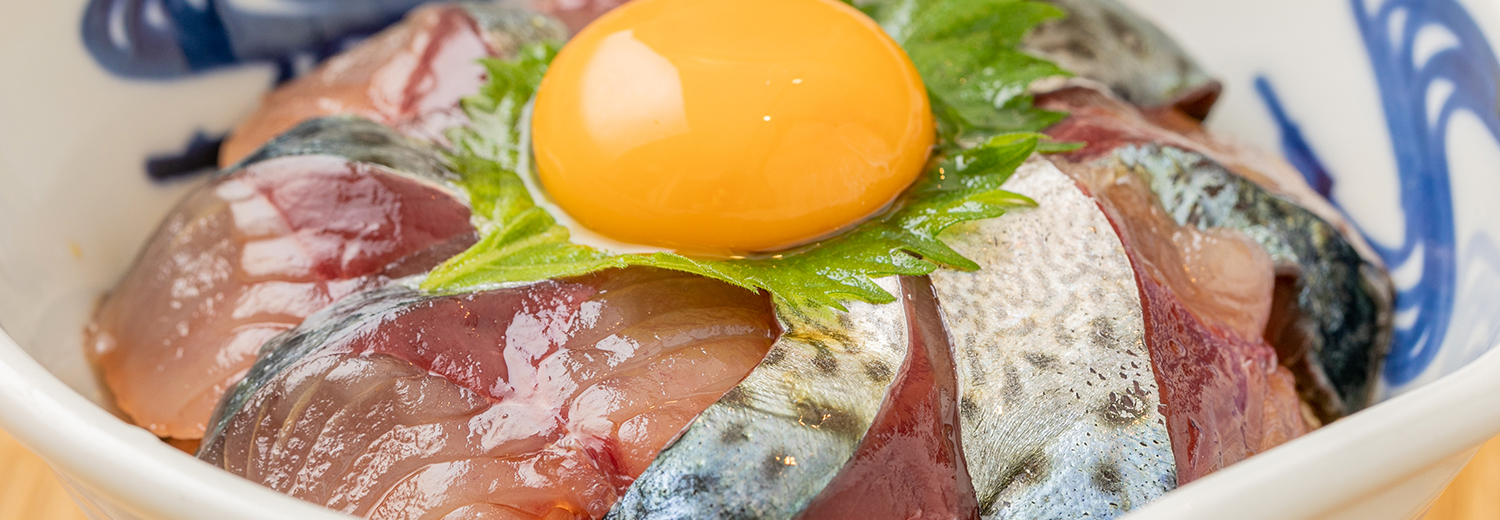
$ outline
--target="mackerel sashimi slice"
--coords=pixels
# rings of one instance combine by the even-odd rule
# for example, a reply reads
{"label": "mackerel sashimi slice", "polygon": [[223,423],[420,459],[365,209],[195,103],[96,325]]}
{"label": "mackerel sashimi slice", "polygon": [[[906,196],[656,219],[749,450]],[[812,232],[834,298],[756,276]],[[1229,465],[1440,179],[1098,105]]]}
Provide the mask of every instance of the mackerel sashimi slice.
{"label": "mackerel sashimi slice", "polygon": [[1392,285],[1378,258],[1338,210],[1319,196],[1286,162],[1205,132],[1195,122],[1170,111],[1139,112],[1102,91],[1081,87],[1071,87],[1039,96],[1039,105],[1071,113],[1067,119],[1047,131],[1059,140],[1088,142],[1087,147],[1063,156],[1070,162],[1130,171],[1143,181],[1164,213],[1178,225],[1194,229],[1225,228],[1242,232],[1266,250],[1275,265],[1276,296],[1264,337],[1276,348],[1281,361],[1296,375],[1299,393],[1322,422],[1332,421],[1373,403],[1378,372],[1391,338]]}
{"label": "mackerel sashimi slice", "polygon": [[683,427],[751,372],[780,333],[767,297],[704,278],[670,271],[631,268],[564,280],[463,294],[427,296],[399,285],[355,296],[311,318],[298,329],[270,344],[250,375],[226,400],[199,457],[231,472],[293,496],[352,514],[375,518],[600,518]]}
{"label": "mackerel sashimi slice", "polygon": [[982,266],[974,271],[941,270],[931,275],[951,338],[959,386],[963,450],[983,518],[1112,518],[1159,497],[1177,485],[1177,469],[1150,353],[1146,346],[1142,303],[1131,262],[1107,216],[1076,182],[1045,160],[1035,159],[1022,164],[1003,187],[1037,201],[1037,207],[1013,210],[998,218],[957,225],[946,233],[953,248]]}
{"label": "mackerel sashimi slice", "polygon": [[[436,158],[375,124],[351,119],[322,120],[263,150],[254,162],[220,175],[190,194],[171,212],[116,289],[104,300],[88,330],[88,347],[119,407],[134,421],[159,436],[188,440],[201,438],[210,414],[224,391],[246,373],[264,342],[345,295],[385,284],[389,279],[423,272],[476,241],[466,200],[444,185]],[[371,163],[336,155],[342,140],[362,143],[355,154]]]}
{"label": "mackerel sashimi slice", "polygon": [[223,143],[219,163],[225,166],[239,161],[271,139],[306,120],[333,115],[356,115],[387,125],[411,137],[445,144],[445,131],[468,122],[459,104],[461,98],[477,93],[488,77],[480,58],[512,56],[520,46],[537,41],[566,39],[566,31],[556,22],[538,13],[490,3],[435,4],[414,10],[404,21],[366,40],[354,48],[330,59],[312,72],[285,85],[265,97],[262,106],[241,123]]}
{"label": "mackerel sashimi slice", "polygon": [[1177,483],[1184,484],[1307,432],[1292,373],[1280,365],[1275,351],[1262,337],[1271,313],[1274,284],[1274,266],[1266,252],[1242,232],[1220,228],[1199,229],[1180,226],[1165,213],[1146,183],[1129,169],[1100,165],[1078,165],[1059,159],[1054,162],[1094,195],[1119,234],[1139,284],[1145,324],[1145,341],[1152,363],[1177,464]]}

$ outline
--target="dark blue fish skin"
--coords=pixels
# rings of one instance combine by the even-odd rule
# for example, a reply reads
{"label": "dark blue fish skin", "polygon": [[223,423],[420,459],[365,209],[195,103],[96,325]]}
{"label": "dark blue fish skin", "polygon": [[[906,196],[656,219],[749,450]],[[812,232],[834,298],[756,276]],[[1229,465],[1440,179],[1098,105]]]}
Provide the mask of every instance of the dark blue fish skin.
{"label": "dark blue fish skin", "polygon": [[1198,63],[1158,27],[1115,0],[1046,0],[1067,13],[1067,17],[1042,23],[1023,42],[1023,50],[1053,62],[1076,75],[1105,84],[1116,94],[1135,105],[1146,107],[1176,106],[1199,120],[1205,118],[1222,88]]}
{"label": "dark blue fish skin", "polygon": [[1264,247],[1278,266],[1278,287],[1291,301],[1274,311],[1268,336],[1282,360],[1297,375],[1299,392],[1325,422],[1368,407],[1374,399],[1381,363],[1389,347],[1392,331],[1392,285],[1383,268],[1362,257],[1337,228],[1304,208],[1245,179],[1200,154],[1169,146],[1147,144],[1121,146],[1105,159],[1115,167],[1128,169],[1147,180],[1168,213],[1179,223],[1204,229],[1218,227],[1242,231]]}

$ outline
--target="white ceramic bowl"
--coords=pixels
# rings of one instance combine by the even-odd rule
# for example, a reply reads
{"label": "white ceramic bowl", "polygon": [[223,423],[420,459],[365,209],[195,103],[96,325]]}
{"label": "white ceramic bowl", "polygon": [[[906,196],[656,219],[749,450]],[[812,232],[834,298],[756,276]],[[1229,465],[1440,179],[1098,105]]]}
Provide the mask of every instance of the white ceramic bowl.
{"label": "white ceramic bowl", "polygon": [[[1500,43],[1500,7],[1485,0],[1129,0],[1175,36],[1227,85],[1209,124],[1213,128],[1286,153],[1307,172],[1319,165],[1332,177],[1332,194],[1388,259],[1399,289],[1398,340],[1382,382],[1387,401],[1194,483],[1131,515],[1129,519],[1264,518],[1416,518],[1482,442],[1500,432],[1500,355],[1488,352],[1500,339],[1500,167],[1500,64],[1486,38]],[[0,328],[0,426],[50,463],[93,518],[234,519],[341,518],[334,513],[291,499],[196,461],[114,416],[82,353],[80,330],[98,295],[112,285],[171,203],[202,177],[165,182],[147,180],[143,158],[185,149],[194,133],[219,134],[247,113],[277,74],[271,63],[245,64],[163,80],[127,80],[103,70],[79,38],[86,0],[2,0],[0,9]],[[151,22],[205,2],[137,0],[141,19]],[[324,0],[221,0],[216,3],[254,10],[318,3]],[[97,25],[97,38],[120,37],[124,26]],[[305,67],[308,59],[291,59],[289,67]]]}

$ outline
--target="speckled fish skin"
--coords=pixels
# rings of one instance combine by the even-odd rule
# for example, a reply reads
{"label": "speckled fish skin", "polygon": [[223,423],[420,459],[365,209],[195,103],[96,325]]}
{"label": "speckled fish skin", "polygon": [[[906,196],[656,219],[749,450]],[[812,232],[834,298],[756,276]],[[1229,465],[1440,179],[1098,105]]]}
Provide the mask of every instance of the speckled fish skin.
{"label": "speckled fish skin", "polygon": [[1306,353],[1281,353],[1285,362],[1306,363],[1297,371],[1299,392],[1325,422],[1359,410],[1372,403],[1380,365],[1388,347],[1391,331],[1390,281],[1382,269],[1363,259],[1333,226],[1294,203],[1270,193],[1202,155],[1170,146],[1147,144],[1118,147],[1106,160],[1146,178],[1164,207],[1178,223],[1202,228],[1221,227],[1242,231],[1261,244],[1282,269],[1292,269],[1297,276],[1296,303],[1302,315],[1292,317],[1288,330],[1306,337]]}
{"label": "speckled fish skin", "polygon": [[1068,13],[1067,18],[1043,22],[1022,42],[1023,50],[1049,60],[1080,77],[1092,79],[1105,84],[1123,98],[1139,106],[1152,107],[1177,105],[1199,119],[1205,118],[1221,87],[1180,47],[1156,26],[1114,0],[1046,0]]}
{"label": "speckled fish skin", "polygon": [[[1299,395],[1325,423],[1372,405],[1379,368],[1390,343],[1394,291],[1379,259],[1339,211],[1316,194],[1292,168],[1279,159],[1205,132],[1200,125],[1168,111],[1142,113],[1095,87],[1075,84],[1037,97],[1039,106],[1071,113],[1069,117],[1046,131],[1056,139],[1088,142],[1083,149],[1057,156],[1074,162],[1127,161],[1148,183],[1166,211],[1182,226],[1232,228],[1246,233],[1265,248],[1277,265],[1279,294],[1267,338],[1296,377]],[[1164,153],[1184,154],[1174,161]],[[1158,168],[1134,167],[1147,163]]]}
{"label": "speckled fish skin", "polygon": [[1132,267],[1116,232],[1095,201],[1079,189],[1073,180],[1048,162],[1035,159],[1021,166],[1003,188],[1034,198],[1038,207],[1011,211],[1002,217],[955,226],[944,237],[955,249],[982,266],[978,271],[939,270],[931,275],[951,336],[959,376],[963,448],[984,519],[1111,518],[1147,502],[1176,487],[1175,461],[1144,336],[1142,306]]}
{"label": "speckled fish skin", "polygon": [[[879,410],[889,386],[906,355],[908,344],[907,316],[901,304],[875,305],[855,302],[829,319],[779,314],[784,333],[759,366],[742,383],[704,411],[671,446],[665,448],[606,516],[612,520],[644,520],[730,518],[791,518],[804,508],[847,463]],[[899,297],[903,294],[896,277],[877,280],[884,289]]]}

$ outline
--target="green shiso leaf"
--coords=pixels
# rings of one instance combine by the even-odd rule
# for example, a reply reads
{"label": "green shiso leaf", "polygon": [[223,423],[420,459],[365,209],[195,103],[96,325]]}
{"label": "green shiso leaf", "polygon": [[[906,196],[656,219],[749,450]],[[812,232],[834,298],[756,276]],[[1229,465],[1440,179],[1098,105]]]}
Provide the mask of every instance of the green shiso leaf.
{"label": "green shiso leaf", "polygon": [[471,199],[483,239],[435,269],[422,285],[427,291],[446,291],[580,275],[608,268],[646,266],[689,272],[771,294],[778,303],[804,310],[845,309],[843,302],[891,303],[896,299],[871,280],[885,276],[927,274],[941,267],[973,271],[979,267],[940,240],[941,231],[960,222],[998,217],[1013,208],[1035,205],[1029,198],[999,188],[1034,151],[1065,151],[1069,143],[1052,143],[1036,132],[1061,118],[1061,114],[1034,109],[1024,87],[1037,78],[1064,74],[1055,65],[1018,53],[1014,48],[1031,26],[1060,12],[1045,4],[1023,0],[899,0],[862,6],[903,44],[926,81],[939,125],[939,150],[928,169],[887,211],[820,242],[771,256],[733,259],[692,258],[674,253],[618,254],[571,242],[568,230],[534,202],[523,181],[526,109],[559,45],[555,42],[528,46],[513,60],[485,60],[491,79],[481,92],[462,101],[472,124],[449,135],[454,146],[450,159]]}
{"label": "green shiso leaf", "polygon": [[448,136],[454,147],[451,157],[476,214],[484,225],[501,225],[513,216],[505,212],[520,212],[534,205],[516,173],[524,153],[522,136],[525,107],[535,93],[548,66],[560,47],[560,42],[543,42],[522,47],[515,58],[510,60],[488,59],[482,60],[490,79],[476,95],[466,97],[459,103],[471,122],[467,126],[454,129]]}
{"label": "green shiso leaf", "polygon": [[1037,131],[1059,121],[1065,114],[1034,108],[1026,89],[1035,80],[1047,77],[1070,75],[1055,64],[1020,52],[1017,47],[1029,30],[1039,23],[1066,15],[1061,9],[1045,3],[1025,0],[855,0],[855,4],[880,24],[905,50],[916,66],[928,89],[939,125],[940,139],[949,143],[980,142],[986,137],[1011,132]]}
{"label": "green shiso leaf", "polygon": [[1079,150],[1085,147],[1087,143],[1079,142],[1042,141],[1038,143],[1036,152],[1044,154],[1066,153]]}

